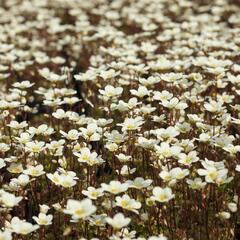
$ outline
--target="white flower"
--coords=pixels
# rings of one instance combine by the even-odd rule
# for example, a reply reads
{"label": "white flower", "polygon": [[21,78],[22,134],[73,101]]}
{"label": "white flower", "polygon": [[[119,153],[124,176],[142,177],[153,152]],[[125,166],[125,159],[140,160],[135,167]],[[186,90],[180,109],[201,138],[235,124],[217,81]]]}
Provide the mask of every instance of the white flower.
{"label": "white flower", "polygon": [[45,67],[46,68],[40,69],[38,70],[39,74],[47,80],[51,82],[60,82],[65,81],[63,80],[67,77],[64,75],[59,75],[55,73],[50,71],[49,69]]}
{"label": "white flower", "polygon": [[52,114],[55,118],[60,119],[68,118],[67,117],[67,116],[66,112],[62,109],[57,109],[55,113],[54,111]]}
{"label": "white flower", "polygon": [[121,100],[117,103],[111,103],[110,108],[112,111],[116,111],[117,110],[121,112],[127,111],[129,110],[128,105],[127,103]]}
{"label": "white flower", "polygon": [[155,71],[162,70],[167,70],[172,68],[173,63],[164,57],[160,57],[160,58],[156,60],[158,61],[155,61],[149,62],[149,66]]}
{"label": "white flower", "polygon": [[135,97],[132,98],[131,97],[127,103],[128,110],[129,108],[131,110],[132,109],[141,103],[142,102],[138,102],[137,98]]}
{"label": "white flower", "polygon": [[158,47],[158,46],[153,44],[150,42],[142,42],[141,45],[140,49],[144,52],[147,53],[154,52]]}
{"label": "white flower", "polygon": [[10,231],[8,230],[0,230],[0,240],[12,240],[12,236]]}
{"label": "white flower", "polygon": [[80,99],[76,97],[64,97],[63,102],[69,105],[73,105],[78,102],[80,101]]}
{"label": "white flower", "polygon": [[51,135],[54,131],[54,129],[45,124],[42,124],[36,128],[34,127],[30,127],[28,130],[28,132],[32,135],[30,136],[37,135],[41,135],[46,136]]}
{"label": "white flower", "polygon": [[41,165],[33,166],[28,166],[26,170],[25,170],[22,172],[33,177],[37,177],[44,174],[46,172],[42,171],[44,170],[43,165],[39,164]]}
{"label": "white flower", "polygon": [[40,212],[46,214],[50,208],[50,207],[45,204],[41,205],[39,205],[40,207]]}
{"label": "white flower", "polygon": [[14,174],[21,173],[23,171],[23,167],[21,163],[11,163],[9,167],[6,169],[11,173],[16,173]]}
{"label": "white flower", "polygon": [[96,207],[93,205],[91,200],[86,198],[86,199],[80,201],[72,199],[69,199],[67,202],[66,208],[63,212],[66,214],[70,214],[74,220],[79,220],[77,219],[85,218],[91,215],[96,211]]}
{"label": "white flower", "polygon": [[141,207],[141,203],[135,200],[136,199],[132,199],[127,195],[125,194],[121,197],[117,196],[116,199],[116,206],[118,206],[130,211],[134,212],[138,214],[139,213],[137,209],[140,209]]}
{"label": "white flower", "polygon": [[129,183],[129,188],[133,188],[138,189],[146,188],[151,185],[153,181],[150,179],[145,180],[141,177],[138,177],[133,180],[134,181],[128,180],[127,183]]}
{"label": "white flower", "polygon": [[159,143],[159,140],[153,139],[149,139],[142,137],[138,137],[137,142],[137,144],[135,145],[141,146],[141,147],[146,149],[150,149],[154,148],[155,145]]}
{"label": "white flower", "polygon": [[232,202],[229,202],[231,203],[227,203],[229,204],[227,205],[230,211],[233,212],[237,212],[238,207],[236,203]]}
{"label": "white flower", "polygon": [[172,183],[170,184],[176,183],[176,180],[173,179],[171,172],[171,169],[169,172],[168,170],[165,166],[163,169],[159,174],[160,178],[162,178],[164,182],[171,182],[168,184]]}
{"label": "white flower", "polygon": [[182,133],[187,133],[188,132],[192,129],[191,124],[187,123],[188,122],[184,122],[182,123],[178,122],[175,126],[178,131]]}
{"label": "white flower", "polygon": [[94,225],[98,227],[101,227],[106,225],[106,221],[105,219],[107,215],[105,214],[101,214],[99,215],[93,215],[88,218],[90,222],[90,225]]}
{"label": "white flower", "polygon": [[[65,188],[69,188],[75,186],[77,182],[76,183],[76,179],[78,179],[78,177],[76,177],[76,173],[71,171],[59,170],[58,172],[57,170],[54,174],[48,173],[47,176],[51,181],[57,185],[59,185]],[[60,175],[59,173],[60,172]]]}
{"label": "white flower", "polygon": [[205,176],[205,181],[209,183],[214,183],[221,184],[229,180],[227,178],[228,169],[225,168],[223,164],[222,166],[222,162],[219,162],[219,163],[206,160],[204,161],[206,162],[202,161],[202,165],[204,166],[204,169],[198,169],[197,171],[200,176]]}
{"label": "white flower", "polygon": [[114,152],[118,150],[119,145],[118,145],[115,143],[108,142],[103,146],[111,152]]}
{"label": "white flower", "polygon": [[149,86],[150,86],[157,83],[161,81],[160,77],[158,76],[151,76],[146,79],[144,78],[140,78],[139,81],[142,85]]}
{"label": "white flower", "polygon": [[219,101],[216,101],[212,100],[208,103],[206,103],[208,102],[204,103],[204,107],[207,111],[215,113],[213,112],[220,112],[225,108],[221,105],[223,105],[223,102]]}
{"label": "white flower", "polygon": [[51,61],[56,64],[61,64],[65,63],[66,60],[64,58],[57,56],[52,58],[51,57]]}
{"label": "white flower", "polygon": [[178,158],[179,158],[178,162],[184,165],[188,166],[195,162],[199,161],[199,156],[198,158],[197,153],[196,151],[192,151],[187,154],[183,153],[181,153],[179,154]]}
{"label": "white flower", "polygon": [[7,192],[3,190],[0,190],[0,205],[4,207],[11,208],[18,205],[18,203],[24,198],[21,196],[17,197],[13,194]]}
{"label": "white flower", "polygon": [[148,105],[143,105],[139,108],[139,112],[145,115],[149,115],[156,110],[156,107],[152,107],[151,104],[146,104]]}
{"label": "white flower", "polygon": [[65,140],[63,139],[61,139],[57,141],[51,141],[51,142],[46,144],[46,146],[48,149],[53,151],[58,149],[62,147],[63,147],[63,146],[65,142]]}
{"label": "white flower", "polygon": [[96,200],[98,197],[103,196],[103,190],[100,188],[95,188],[90,186],[90,187],[87,188],[87,190],[83,190],[82,193],[86,196],[91,199]]}
{"label": "white flower", "polygon": [[112,218],[108,217],[106,218],[106,222],[110,225],[115,229],[120,229],[127,226],[131,221],[131,219],[129,218],[125,218],[123,214],[122,213],[118,213]]}
{"label": "white flower", "polygon": [[150,91],[144,86],[139,86],[137,90],[132,89],[130,90],[131,94],[140,97],[138,98],[142,98],[149,95],[151,91]]}
{"label": "white flower", "polygon": [[196,178],[193,180],[187,179],[186,181],[187,183],[190,187],[191,188],[194,190],[198,190],[203,188],[205,187],[207,183],[202,181],[202,179],[200,178]]}
{"label": "white flower", "polygon": [[121,153],[119,154],[114,155],[117,157],[120,162],[127,162],[131,160],[131,156],[129,156]]}
{"label": "white flower", "polygon": [[156,136],[157,136],[158,139],[163,140],[171,139],[176,137],[181,133],[174,127],[171,126],[165,129],[164,128],[152,130],[150,132]]}
{"label": "white flower", "polygon": [[51,141],[51,142],[46,144],[46,147],[49,151],[51,155],[58,156],[62,156],[63,154],[64,145],[65,141],[64,139],[61,139],[57,141]]}
{"label": "white flower", "polygon": [[53,215],[49,214],[51,215],[47,215],[43,213],[39,213],[38,217],[34,216],[33,215],[33,219],[37,222],[38,225],[51,225],[52,223]]}
{"label": "white flower", "polygon": [[154,187],[153,190],[153,196],[151,198],[155,201],[162,202],[160,203],[165,202],[167,202],[171,200],[175,196],[172,192],[171,188],[168,187],[164,188],[158,187]]}
{"label": "white flower", "polygon": [[127,183],[122,183],[118,181],[112,181],[108,184],[102,183],[101,185],[103,190],[109,192],[113,194],[118,194],[122,192],[124,192],[128,190],[129,184]]}
{"label": "white flower", "polygon": [[102,128],[98,127],[99,126],[95,123],[91,123],[87,125],[87,128],[80,128],[81,134],[82,137],[88,141],[99,141],[101,137],[100,133],[102,133]]}
{"label": "white flower", "polygon": [[136,239],[136,231],[130,231],[126,228],[122,228],[124,229],[120,229],[122,230],[117,232],[109,238],[111,239],[109,240],[121,240],[119,239],[127,240],[144,240],[146,239],[138,238]]}
{"label": "white flower", "polygon": [[188,117],[191,122],[203,122],[203,119],[196,114],[187,114]]}
{"label": "white flower", "polygon": [[28,125],[26,121],[24,121],[20,123],[16,121],[13,120],[9,123],[11,124],[6,125],[9,126],[11,128],[18,130],[24,128],[26,128]]}
{"label": "white flower", "polygon": [[13,85],[13,87],[21,89],[24,89],[29,88],[34,85],[34,83],[30,83],[30,81],[26,80],[25,80],[21,82],[15,82]]}
{"label": "white flower", "polygon": [[15,137],[18,142],[22,144],[25,144],[31,141],[32,137],[33,136],[26,132],[23,133],[22,134],[21,132],[20,137]]}
{"label": "white flower", "polygon": [[5,153],[3,152],[7,152],[10,148],[10,146],[9,145],[4,143],[0,143],[0,152]]}
{"label": "white flower", "polygon": [[88,70],[84,73],[80,73],[76,75],[74,75],[74,78],[78,81],[83,81],[81,82],[90,81],[94,81],[96,79],[97,75],[95,72],[90,69],[91,70]]}
{"label": "white flower", "polygon": [[61,130],[60,133],[66,138],[70,141],[74,141],[78,139],[80,135],[80,133],[75,129],[71,129],[73,130],[68,131],[68,133],[65,132]]}
{"label": "white flower", "polygon": [[124,142],[125,138],[125,135],[120,133],[116,130],[114,130],[110,133],[107,132],[103,134],[105,135],[105,136],[109,142],[113,142],[117,144],[119,144],[123,142]]}
{"label": "white flower", "polygon": [[17,183],[18,185],[22,186],[26,186],[30,181],[30,179],[28,175],[22,174],[20,175],[19,175],[17,179],[12,178],[11,181],[13,181]]}
{"label": "white flower", "polygon": [[116,97],[122,94],[123,90],[123,88],[121,87],[116,87],[116,88],[110,85],[108,85],[103,89],[105,90],[101,90],[100,88],[99,92],[106,97],[107,97],[107,99],[109,98]]}
{"label": "white flower", "polygon": [[39,227],[38,225],[34,225],[30,223],[25,221],[26,220],[21,220],[17,217],[13,217],[11,221],[9,226],[11,231],[16,233],[19,234],[26,235],[38,229]]}
{"label": "white flower", "polygon": [[5,159],[0,158],[0,169],[6,166],[6,164],[4,160]]}
{"label": "white flower", "polygon": [[32,142],[27,142],[26,145],[26,150],[32,153],[40,153],[44,148],[45,142],[41,141],[40,142],[36,141]]}
{"label": "white flower", "polygon": [[110,69],[108,70],[102,70],[100,74],[100,75],[104,80],[116,77],[118,75],[119,75],[120,72],[116,72],[114,69]]}
{"label": "white flower", "polygon": [[[136,168],[129,168],[129,166],[127,165],[123,165],[120,171],[120,174],[123,176],[127,176],[134,173],[135,171],[136,173]],[[119,170],[116,170],[117,173],[119,173]]]}
{"label": "white flower", "polygon": [[112,123],[113,121],[113,119],[110,119],[101,118],[97,119],[97,126],[104,127]]}
{"label": "white flower", "polygon": [[99,156],[98,156],[96,152],[93,152],[91,153],[90,149],[86,147],[80,149],[80,153],[74,153],[74,155],[76,155],[78,157],[78,161],[81,162],[87,163],[88,165],[92,166],[96,164],[99,164],[104,162],[102,158]]}
{"label": "white flower", "polygon": [[170,171],[170,173],[173,179],[180,180],[184,178],[188,175],[189,175],[189,170],[187,169],[182,169],[178,167],[174,168]]}
{"label": "white flower", "polygon": [[155,145],[156,153],[158,156],[164,158],[177,157],[180,153],[182,149],[181,147],[177,146],[170,146],[168,142],[163,142],[159,145]]}
{"label": "white flower", "polygon": [[164,100],[160,103],[165,107],[171,109],[183,110],[187,108],[189,106],[184,102],[179,101],[179,99],[175,97],[171,98],[173,99],[168,100]]}
{"label": "white flower", "polygon": [[217,218],[218,217],[223,220],[229,219],[231,216],[232,215],[228,212],[224,211],[220,212],[217,214]]}
{"label": "white flower", "polygon": [[174,95],[166,90],[161,91],[163,92],[155,91],[154,94],[153,99],[159,101],[168,100],[172,98],[173,96]]}
{"label": "white flower", "polygon": [[211,136],[210,133],[201,133],[199,136],[199,140],[202,142],[207,142],[211,140]]}
{"label": "white flower", "polygon": [[126,118],[122,124],[118,124],[116,125],[122,126],[122,131],[128,131],[140,129],[141,126],[144,122],[142,117],[139,116],[135,118]]}
{"label": "white flower", "polygon": [[240,153],[240,145],[237,145],[229,144],[223,148],[225,151],[229,152],[231,156],[235,156],[239,151]]}
{"label": "white flower", "polygon": [[77,179],[77,177],[75,177],[68,175],[63,174],[59,176],[59,183],[62,187],[67,188],[74,187],[72,186],[76,185],[76,181],[73,179]]}

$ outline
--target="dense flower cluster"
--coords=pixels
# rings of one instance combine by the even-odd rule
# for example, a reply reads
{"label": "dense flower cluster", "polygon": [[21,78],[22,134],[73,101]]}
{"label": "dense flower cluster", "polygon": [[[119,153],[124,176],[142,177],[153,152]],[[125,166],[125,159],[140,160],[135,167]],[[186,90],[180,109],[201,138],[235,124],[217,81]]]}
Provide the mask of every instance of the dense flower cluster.
{"label": "dense flower cluster", "polygon": [[23,239],[42,239],[179,240],[231,240],[238,236],[240,217],[240,49],[240,7],[237,0],[188,1],[184,0],[7,0],[0,3],[0,168],[0,240]]}

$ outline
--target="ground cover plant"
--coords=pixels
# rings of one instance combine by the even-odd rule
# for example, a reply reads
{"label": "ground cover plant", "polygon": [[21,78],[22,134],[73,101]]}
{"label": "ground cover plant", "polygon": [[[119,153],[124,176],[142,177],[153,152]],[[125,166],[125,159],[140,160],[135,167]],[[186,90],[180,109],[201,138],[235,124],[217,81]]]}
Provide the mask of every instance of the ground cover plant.
{"label": "ground cover plant", "polygon": [[222,0],[113,0],[1,0],[0,5],[0,240],[30,239],[49,240],[67,239],[154,240],[228,240],[239,239],[240,147],[240,1]]}

